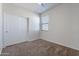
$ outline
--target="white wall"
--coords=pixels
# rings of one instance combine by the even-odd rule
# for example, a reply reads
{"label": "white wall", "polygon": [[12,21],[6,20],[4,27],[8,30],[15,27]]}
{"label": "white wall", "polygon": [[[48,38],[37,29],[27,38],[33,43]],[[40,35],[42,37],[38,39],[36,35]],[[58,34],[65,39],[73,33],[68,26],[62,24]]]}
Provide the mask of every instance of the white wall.
{"label": "white wall", "polygon": [[2,4],[0,2],[0,52],[1,54],[2,46]]}
{"label": "white wall", "polygon": [[44,39],[55,43],[63,45],[69,47],[79,50],[79,4],[62,4],[58,6],[53,9],[49,10],[49,11],[42,14],[42,16],[48,15],[49,17],[49,28],[47,32],[45,31],[41,31],[41,35],[40,33],[42,39]]}
{"label": "white wall", "polygon": [[[15,15],[15,16],[19,16],[19,17],[26,17],[26,18],[29,17],[29,22],[30,24],[29,24],[29,39],[26,39],[26,41],[32,41],[32,40],[35,40],[39,38],[39,24],[37,24],[37,21],[39,23],[39,15],[29,11],[29,10],[21,8],[10,4],[5,4],[3,5],[3,11],[4,11],[4,14],[8,14],[8,15]],[[17,40],[17,43],[19,43],[22,42],[22,40],[19,40],[19,41]],[[19,35],[17,33],[14,34]],[[4,19],[5,22],[6,20]],[[11,41],[10,43],[12,43]],[[8,39],[11,40],[11,39]],[[36,27],[36,26],[38,26]],[[10,23],[10,22],[9,22]],[[4,39],[5,40],[5,39]],[[15,41],[16,41],[16,40]],[[24,41],[24,40],[23,41]]]}

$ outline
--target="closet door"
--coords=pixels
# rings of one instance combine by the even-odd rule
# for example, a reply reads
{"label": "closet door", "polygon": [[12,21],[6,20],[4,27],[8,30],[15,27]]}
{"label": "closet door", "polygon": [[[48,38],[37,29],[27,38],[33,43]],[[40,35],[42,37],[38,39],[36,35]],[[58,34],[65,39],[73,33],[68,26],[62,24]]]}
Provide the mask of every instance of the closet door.
{"label": "closet door", "polygon": [[13,15],[9,14],[4,14],[4,38],[3,43],[4,41],[4,46],[8,46],[11,45],[22,42],[27,41],[28,37],[28,33],[27,30],[28,32],[27,26],[28,28],[27,22],[27,18]]}

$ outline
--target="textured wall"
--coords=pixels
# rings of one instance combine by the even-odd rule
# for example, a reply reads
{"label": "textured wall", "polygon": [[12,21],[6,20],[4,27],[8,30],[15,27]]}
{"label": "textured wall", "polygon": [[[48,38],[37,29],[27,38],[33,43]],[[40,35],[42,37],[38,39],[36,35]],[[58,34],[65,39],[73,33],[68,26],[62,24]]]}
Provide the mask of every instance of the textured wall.
{"label": "textured wall", "polygon": [[56,43],[61,44],[65,46],[72,47],[70,48],[78,49],[79,51],[79,4],[62,4],[58,6],[53,9],[52,9],[49,11],[42,14],[42,16],[48,15],[49,17],[49,28],[47,32],[45,31],[41,31],[41,34],[40,35],[42,36],[40,37],[49,41],[55,42]]}
{"label": "textured wall", "polygon": [[[23,18],[23,17],[27,19],[27,17],[29,17],[29,36],[28,37],[30,37],[28,39],[26,38],[26,40],[24,40],[22,39],[20,40],[20,39],[17,40],[12,38],[12,39],[8,39],[10,42],[7,43],[7,44],[12,44],[13,43],[13,41],[16,43],[16,42],[19,43],[24,41],[31,41],[39,38],[39,17],[38,14],[35,14],[35,13],[31,12],[29,10],[25,9],[10,4],[4,4],[3,7],[4,8],[4,13],[5,14],[4,17],[5,19],[4,19],[4,22],[6,22],[6,20],[9,20],[7,21],[7,25],[4,23],[4,26],[5,26],[5,31],[4,31],[4,35],[6,30],[6,26],[8,25],[8,23],[11,23],[12,21],[11,21],[12,19],[15,19],[13,18],[14,16],[18,16]],[[11,37],[12,36],[12,37],[14,36],[14,38],[16,38],[15,35],[18,35],[18,33],[16,32],[15,35],[12,35],[13,33],[10,33],[11,35],[8,34],[8,36],[7,37]],[[16,24],[17,20],[15,20],[15,22],[13,21],[15,23],[15,25],[13,25],[16,30],[16,26],[18,25]],[[8,41],[6,40],[6,36],[4,40],[4,43]],[[21,23],[21,21],[17,23]],[[9,24],[9,26],[11,25]],[[11,27],[12,29],[13,27]],[[22,26],[19,26],[22,27]],[[12,16],[12,15],[14,15]],[[6,17],[7,16],[7,18]],[[11,17],[13,17],[11,18]],[[15,30],[14,31],[15,32]],[[8,16],[9,15],[9,16]],[[16,19],[16,18],[15,18]],[[11,19],[11,20],[10,19]],[[38,23],[37,23],[38,22]],[[12,24],[11,24],[12,25]],[[9,28],[10,28],[10,27]],[[26,30],[27,31],[27,30]],[[23,36],[23,35],[22,35]],[[12,40],[12,41],[11,40]]]}

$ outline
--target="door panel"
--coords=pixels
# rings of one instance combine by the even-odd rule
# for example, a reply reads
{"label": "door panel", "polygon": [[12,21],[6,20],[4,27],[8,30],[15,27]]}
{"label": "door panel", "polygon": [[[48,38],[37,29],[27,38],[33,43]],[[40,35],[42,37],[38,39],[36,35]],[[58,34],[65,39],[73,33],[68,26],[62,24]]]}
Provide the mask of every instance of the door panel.
{"label": "door panel", "polygon": [[17,16],[9,14],[4,14],[4,46],[8,46],[11,45],[22,42],[26,41],[28,39],[27,30],[27,19],[24,17]]}

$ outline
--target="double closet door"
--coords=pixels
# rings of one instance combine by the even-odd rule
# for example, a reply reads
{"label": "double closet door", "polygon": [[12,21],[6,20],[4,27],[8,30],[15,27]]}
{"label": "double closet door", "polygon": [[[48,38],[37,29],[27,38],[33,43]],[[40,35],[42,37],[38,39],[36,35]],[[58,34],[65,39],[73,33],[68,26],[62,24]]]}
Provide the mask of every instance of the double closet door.
{"label": "double closet door", "polygon": [[4,47],[7,46],[11,45],[22,42],[27,41],[28,38],[29,40],[29,34],[28,36],[29,32],[29,19],[27,17],[23,17],[9,14],[7,14],[5,12],[4,17],[4,23],[3,28],[4,26],[4,31],[3,31],[4,33],[3,37],[4,35],[3,43]]}

